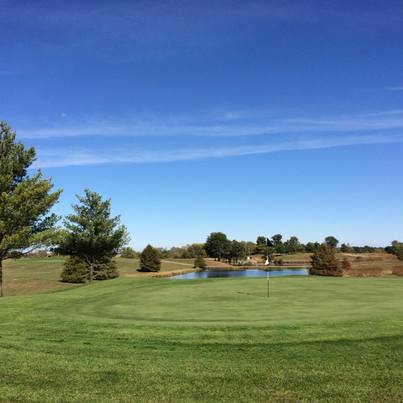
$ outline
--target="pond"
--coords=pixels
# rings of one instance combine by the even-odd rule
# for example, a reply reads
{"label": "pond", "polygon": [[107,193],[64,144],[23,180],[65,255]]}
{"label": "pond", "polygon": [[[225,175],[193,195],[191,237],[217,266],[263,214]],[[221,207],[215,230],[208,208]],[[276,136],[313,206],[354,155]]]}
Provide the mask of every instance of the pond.
{"label": "pond", "polygon": [[[255,269],[231,270],[219,270],[209,269],[187,273],[170,277],[173,279],[194,279],[217,278],[240,277],[266,277],[269,273],[265,270],[254,268]],[[270,277],[291,276],[308,276],[310,271],[306,268],[290,268],[290,267],[286,269],[280,269],[270,270]]]}

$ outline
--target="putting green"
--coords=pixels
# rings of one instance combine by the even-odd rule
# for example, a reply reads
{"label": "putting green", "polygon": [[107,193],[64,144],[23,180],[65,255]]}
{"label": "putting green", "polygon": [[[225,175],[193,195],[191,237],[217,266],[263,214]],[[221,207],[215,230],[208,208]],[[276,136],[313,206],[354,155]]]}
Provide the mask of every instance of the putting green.
{"label": "putting green", "polygon": [[403,401],[403,278],[272,278],[270,299],[266,295],[266,279],[215,279],[203,280],[139,279],[117,279],[55,293],[23,297],[6,297],[0,301],[0,401],[37,401],[101,402],[120,401],[175,402],[204,401],[208,402],[315,401],[343,402],[348,401]]}
{"label": "putting green", "polygon": [[[369,318],[382,318],[385,313],[403,315],[403,304],[396,304],[396,300],[402,297],[403,282],[398,279],[374,279],[362,278],[358,279],[305,277],[270,279],[270,298],[267,298],[267,283],[265,279],[225,279],[191,280],[154,279],[143,282],[126,280],[118,280],[113,283],[99,285],[92,289],[86,288],[87,295],[85,304],[81,299],[66,306],[66,311],[75,316],[98,318],[118,319],[159,323],[163,322],[187,325],[192,324],[258,324],[268,325],[307,322],[311,323],[324,320],[347,320]],[[76,290],[77,294],[84,290]]]}

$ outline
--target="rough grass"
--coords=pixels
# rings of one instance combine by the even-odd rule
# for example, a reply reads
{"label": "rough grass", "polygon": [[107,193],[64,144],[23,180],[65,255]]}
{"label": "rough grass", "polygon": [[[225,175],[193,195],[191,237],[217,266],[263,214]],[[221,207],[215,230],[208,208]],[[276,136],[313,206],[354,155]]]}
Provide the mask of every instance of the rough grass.
{"label": "rough grass", "polygon": [[[6,296],[19,295],[27,295],[39,293],[52,292],[70,288],[80,287],[82,285],[64,283],[60,282],[60,277],[63,266],[64,257],[52,257],[50,258],[25,258],[14,260],[6,260],[4,267],[4,292]],[[138,273],[139,259],[134,259],[116,258],[119,271],[121,277],[149,277],[151,273]],[[166,261],[162,261],[161,270],[162,273],[174,271],[176,272],[185,270],[191,268],[191,264],[185,261],[180,265],[176,262]]]}
{"label": "rough grass", "polygon": [[266,283],[264,279],[229,279],[183,280],[144,278],[117,279],[50,294],[21,297],[7,297],[0,301],[0,401],[67,401],[71,402],[100,401],[229,401],[330,401],[403,401],[403,278],[271,278],[271,298],[266,298]]}

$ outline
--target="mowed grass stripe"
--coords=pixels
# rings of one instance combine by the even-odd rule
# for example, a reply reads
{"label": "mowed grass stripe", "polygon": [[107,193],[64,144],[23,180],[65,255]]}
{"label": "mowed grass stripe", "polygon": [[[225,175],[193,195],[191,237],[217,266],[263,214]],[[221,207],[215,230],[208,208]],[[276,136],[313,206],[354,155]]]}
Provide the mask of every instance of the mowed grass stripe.
{"label": "mowed grass stripe", "polygon": [[7,401],[236,401],[401,401],[403,397],[402,379],[403,375],[403,283],[401,278],[298,278],[272,278],[272,293],[269,301],[265,296],[265,279],[222,279],[187,281],[164,279],[119,279],[45,295],[5,298],[0,303],[0,400]]}

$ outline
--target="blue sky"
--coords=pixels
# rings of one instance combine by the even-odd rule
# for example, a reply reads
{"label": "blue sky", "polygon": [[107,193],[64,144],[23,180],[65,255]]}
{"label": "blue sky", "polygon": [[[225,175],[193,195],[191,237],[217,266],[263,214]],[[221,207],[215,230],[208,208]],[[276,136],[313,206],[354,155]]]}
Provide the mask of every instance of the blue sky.
{"label": "blue sky", "polygon": [[37,147],[37,164],[64,192],[55,210],[60,214],[68,213],[75,194],[88,187],[112,198],[114,213],[121,215],[131,234],[133,246],[139,249],[149,242],[160,247],[202,241],[210,231],[225,231],[231,238],[254,240],[258,234],[298,235],[302,241],[319,240],[330,234],[352,244],[382,245],[403,237],[403,51],[403,4],[399,1],[202,1],[0,1],[0,118],[10,123],[23,143]]}

